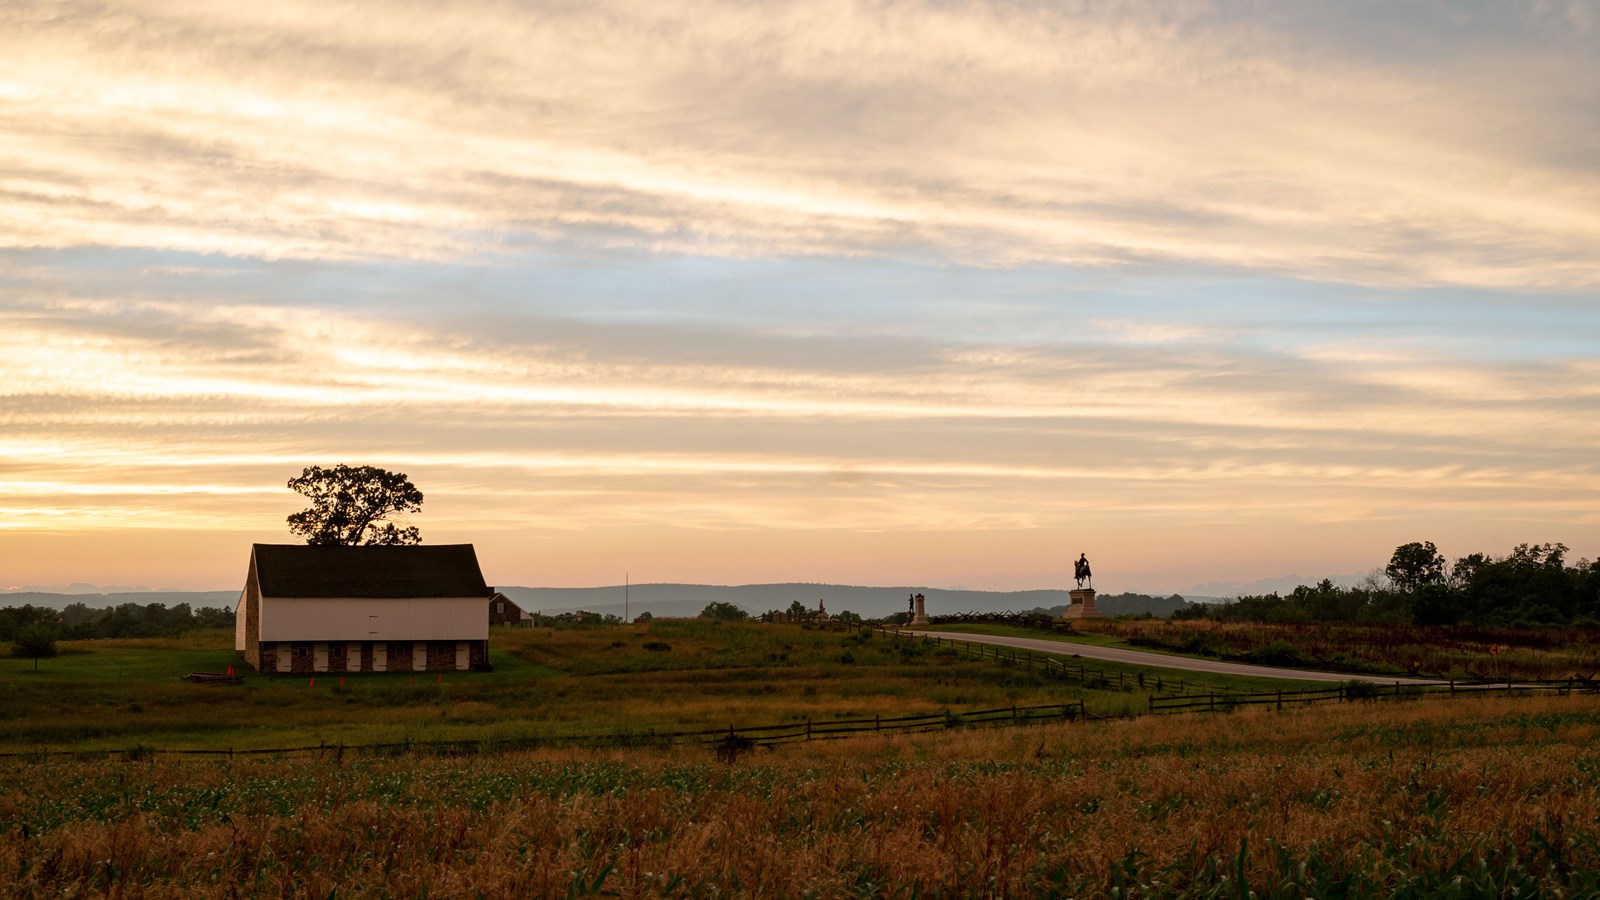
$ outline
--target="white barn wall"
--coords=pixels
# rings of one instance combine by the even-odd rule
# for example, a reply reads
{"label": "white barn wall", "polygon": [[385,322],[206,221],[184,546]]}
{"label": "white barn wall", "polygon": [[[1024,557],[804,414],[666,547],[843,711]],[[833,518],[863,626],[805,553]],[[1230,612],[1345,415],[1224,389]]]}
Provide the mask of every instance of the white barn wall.
{"label": "white barn wall", "polygon": [[483,597],[437,598],[301,598],[263,597],[261,605],[260,639],[264,641],[380,641],[482,640],[488,638],[488,620]]}

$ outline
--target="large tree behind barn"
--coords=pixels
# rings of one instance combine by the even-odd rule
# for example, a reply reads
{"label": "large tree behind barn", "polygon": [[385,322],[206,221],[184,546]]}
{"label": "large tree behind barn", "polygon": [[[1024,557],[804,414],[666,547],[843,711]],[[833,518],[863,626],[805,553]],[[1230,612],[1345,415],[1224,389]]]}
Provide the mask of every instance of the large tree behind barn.
{"label": "large tree behind barn", "polygon": [[384,520],[396,516],[420,511],[424,497],[404,473],[393,472],[373,466],[352,466],[341,464],[324,469],[318,466],[305,467],[301,475],[288,481],[287,486],[312,502],[306,510],[290,515],[287,520],[291,533],[303,536],[310,545],[413,545],[421,542],[419,528]]}

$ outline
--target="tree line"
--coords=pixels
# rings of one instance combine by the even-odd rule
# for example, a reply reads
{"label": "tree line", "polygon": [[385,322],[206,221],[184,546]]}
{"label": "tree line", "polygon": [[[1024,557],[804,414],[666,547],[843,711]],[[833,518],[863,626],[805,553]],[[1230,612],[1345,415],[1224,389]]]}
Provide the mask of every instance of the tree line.
{"label": "tree line", "polygon": [[130,602],[107,608],[89,606],[82,602],[75,602],[58,611],[48,607],[28,605],[0,608],[0,643],[12,642],[29,629],[43,629],[59,640],[76,640],[100,638],[133,638],[174,637],[194,629],[211,628],[233,628],[235,620],[234,612],[227,608],[205,607],[195,610],[186,602],[169,607],[161,603],[139,604]]}
{"label": "tree line", "polygon": [[1388,565],[1356,586],[1341,587],[1326,579],[1314,586],[1300,585],[1292,593],[1245,596],[1218,604],[1193,604],[1172,614],[1175,619],[1278,623],[1343,622],[1372,624],[1467,625],[1486,627],[1523,627],[1556,626],[1600,627],[1600,560],[1568,563],[1569,548],[1561,543],[1521,544],[1502,557],[1478,552],[1448,562],[1431,541],[1406,543],[1395,549]]}

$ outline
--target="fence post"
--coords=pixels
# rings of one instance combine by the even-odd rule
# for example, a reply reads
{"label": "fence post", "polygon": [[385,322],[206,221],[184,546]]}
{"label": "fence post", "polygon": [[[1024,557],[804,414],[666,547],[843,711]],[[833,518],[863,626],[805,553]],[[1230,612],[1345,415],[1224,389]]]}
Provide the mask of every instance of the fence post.
{"label": "fence post", "polygon": [[1278,712],[1282,712],[1282,690],[1281,687],[1277,689],[1277,698],[1276,709]]}
{"label": "fence post", "polygon": [[1453,697],[1455,692],[1455,685],[1453,677],[1449,682],[1449,695]]}
{"label": "fence post", "polygon": [[875,731],[881,731],[881,715],[875,715]]}
{"label": "fence post", "polygon": [[1208,693],[1208,711],[1215,711],[1215,693]]}
{"label": "fence post", "polygon": [[808,717],[806,724],[806,739],[808,742],[812,740],[812,720]]}

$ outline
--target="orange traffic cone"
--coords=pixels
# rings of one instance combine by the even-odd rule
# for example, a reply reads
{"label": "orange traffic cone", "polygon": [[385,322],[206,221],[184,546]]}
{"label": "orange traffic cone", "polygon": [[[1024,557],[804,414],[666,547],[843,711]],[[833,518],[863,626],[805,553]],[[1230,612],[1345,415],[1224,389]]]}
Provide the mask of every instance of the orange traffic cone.
{"label": "orange traffic cone", "polygon": [[313,677],[309,679],[309,687],[314,687],[315,685],[315,681],[314,677]]}
{"label": "orange traffic cone", "polygon": [[442,674],[438,676],[438,683],[441,684],[443,683],[443,679]]}
{"label": "orange traffic cone", "polygon": [[339,686],[344,686],[345,681],[343,676],[341,676],[339,680]]}

